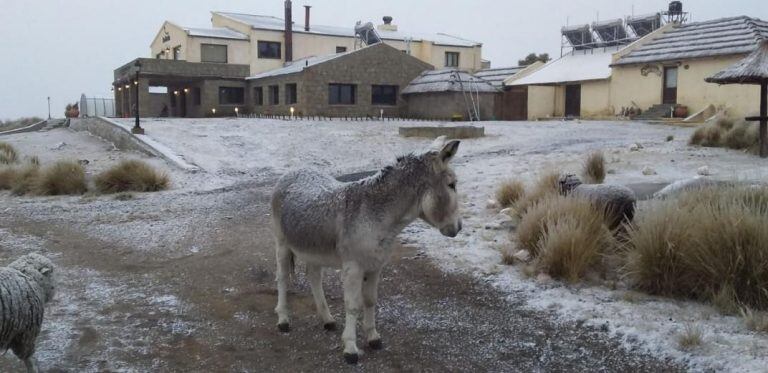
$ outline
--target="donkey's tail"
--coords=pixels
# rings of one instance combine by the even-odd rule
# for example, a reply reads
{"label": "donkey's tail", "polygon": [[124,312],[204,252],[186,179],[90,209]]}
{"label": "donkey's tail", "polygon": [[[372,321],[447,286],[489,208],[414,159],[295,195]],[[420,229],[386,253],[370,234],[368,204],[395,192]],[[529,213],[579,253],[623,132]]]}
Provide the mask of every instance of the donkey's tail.
{"label": "donkey's tail", "polygon": [[291,251],[289,251],[289,276],[292,282],[296,282],[296,258],[295,254]]}

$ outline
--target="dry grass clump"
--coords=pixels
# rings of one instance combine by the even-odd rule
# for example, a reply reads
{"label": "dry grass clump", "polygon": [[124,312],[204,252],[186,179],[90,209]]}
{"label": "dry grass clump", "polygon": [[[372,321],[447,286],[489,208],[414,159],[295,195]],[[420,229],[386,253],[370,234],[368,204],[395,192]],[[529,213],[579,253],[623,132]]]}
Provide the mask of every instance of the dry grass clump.
{"label": "dry grass clump", "polygon": [[725,147],[736,150],[748,150],[756,154],[759,141],[759,135],[757,126],[748,122],[742,121],[736,124],[732,121],[722,119],[715,123],[711,123],[698,127],[691,137],[689,144],[710,147]]}
{"label": "dry grass clump", "polygon": [[700,327],[693,324],[687,324],[682,332],[677,336],[678,347],[682,350],[690,350],[698,347],[702,345],[703,343],[704,332]]}
{"label": "dry grass clump", "polygon": [[525,188],[524,184],[520,181],[516,180],[508,180],[501,183],[496,192],[496,199],[501,207],[510,207],[522,198],[525,194]]}
{"label": "dry grass clump", "polygon": [[13,194],[18,195],[22,195],[30,193],[34,187],[38,179],[40,172],[40,167],[33,164],[29,164],[18,169],[14,169],[11,174],[10,189]]}
{"label": "dry grass clump", "polygon": [[95,180],[95,185],[99,192],[104,193],[116,193],[132,191],[139,192],[153,192],[167,189],[170,183],[169,177],[164,173],[159,173],[153,168],[142,161],[134,160],[130,160],[122,162],[98,175]]}
{"label": "dry grass clump", "polygon": [[521,217],[525,214],[528,209],[541,200],[550,196],[559,195],[560,187],[559,183],[560,173],[559,171],[547,171],[541,175],[539,179],[531,190],[515,203],[514,207],[517,214]]}
{"label": "dry grass clump", "polygon": [[582,175],[586,183],[591,184],[600,184],[604,182],[606,175],[605,158],[602,151],[595,151],[589,155],[583,167]]}
{"label": "dry grass clump", "polygon": [[14,147],[9,144],[4,142],[0,142],[0,164],[6,164],[6,165],[15,163],[18,159],[17,153]]}
{"label": "dry grass clump", "polygon": [[40,172],[35,181],[32,190],[33,193],[39,195],[74,195],[86,193],[87,188],[84,169],[80,164],[70,161],[59,161]]}
{"label": "dry grass clump", "polygon": [[661,202],[639,216],[635,223],[628,227],[624,273],[636,288],[654,294],[696,299],[723,304],[734,302],[759,309],[768,309],[768,228],[768,188],[734,187],[721,187],[691,191],[676,199]]}
{"label": "dry grass clump", "polygon": [[768,332],[768,312],[762,311],[755,311],[747,307],[741,310],[741,315],[745,323],[746,327],[750,330],[764,333]]}
{"label": "dry grass clump", "polygon": [[759,134],[758,127],[755,125],[744,121],[732,127],[725,135],[723,139],[723,145],[731,149],[740,150],[748,149],[753,150],[759,145]]}
{"label": "dry grass clump", "polygon": [[14,180],[16,179],[17,172],[16,168],[8,167],[0,167],[0,190],[8,190],[12,189]]}

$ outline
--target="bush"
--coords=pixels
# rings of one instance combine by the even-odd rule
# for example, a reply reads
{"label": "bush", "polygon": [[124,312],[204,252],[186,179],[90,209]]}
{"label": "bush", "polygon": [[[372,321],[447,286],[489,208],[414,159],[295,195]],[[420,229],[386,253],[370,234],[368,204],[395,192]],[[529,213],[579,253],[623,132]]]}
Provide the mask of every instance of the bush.
{"label": "bush", "polygon": [[723,304],[723,299],[732,298],[740,304],[759,309],[768,309],[768,230],[765,225],[768,220],[768,187],[757,188],[745,187],[721,187],[690,191],[679,198],[660,202],[639,216],[635,224],[628,227],[624,273],[635,288],[654,294],[694,299]]}
{"label": "bush", "polygon": [[693,324],[687,324],[682,333],[678,335],[677,342],[678,340],[678,347],[682,350],[690,350],[700,346],[703,344],[703,339],[704,335],[703,331],[700,327]]}
{"label": "bush", "polygon": [[727,130],[722,127],[718,126],[706,126],[704,133],[704,138],[701,143],[702,146],[707,147],[718,147],[722,145],[721,141],[724,135]]}
{"label": "bush", "polygon": [[724,130],[729,130],[733,128],[735,123],[733,120],[726,118],[721,118],[716,121],[715,126],[720,128]]}
{"label": "bush", "polygon": [[33,192],[38,195],[71,195],[82,194],[87,191],[87,187],[85,179],[85,173],[83,168],[79,163],[68,161],[60,161],[43,170],[39,175],[33,187]]}
{"label": "bush", "polygon": [[18,160],[18,156],[16,151],[13,146],[9,144],[4,142],[0,142],[0,164],[10,164],[14,163]]}
{"label": "bush", "polygon": [[170,183],[168,176],[163,173],[159,173],[150,166],[141,161],[135,160],[129,160],[122,162],[98,175],[95,181],[96,188],[102,193],[116,193],[132,191],[139,192],[153,192],[167,189]]}
{"label": "bush", "polygon": [[731,149],[740,150],[748,149],[755,147],[759,144],[759,137],[758,128],[756,125],[746,122],[742,122],[730,129],[725,135],[723,139],[723,145]]}
{"label": "bush", "polygon": [[0,190],[8,190],[12,189],[14,181],[16,180],[17,174],[17,169],[9,167],[4,167],[0,166]]}
{"label": "bush", "polygon": [[591,184],[600,184],[604,182],[606,176],[605,159],[603,153],[600,151],[595,151],[589,155],[585,163],[584,163],[582,175],[586,183]]}
{"label": "bush", "polygon": [[560,175],[560,171],[548,171],[542,175],[529,193],[527,193],[515,203],[515,209],[518,216],[522,216],[529,208],[544,198],[555,195],[559,195],[560,189],[559,181]]}
{"label": "bush", "polygon": [[40,167],[36,165],[30,164],[13,171],[11,183],[10,185],[12,193],[16,195],[23,195],[31,192],[37,182],[40,172]]}
{"label": "bush", "polygon": [[498,188],[496,192],[496,198],[500,206],[505,207],[509,207],[518,201],[524,196],[525,192],[525,187],[523,183],[519,181],[515,180],[510,180],[508,181],[504,181]]}
{"label": "bush", "polygon": [[693,133],[689,141],[689,145],[701,145],[704,139],[707,127],[706,125],[702,125],[697,127],[695,131]]}

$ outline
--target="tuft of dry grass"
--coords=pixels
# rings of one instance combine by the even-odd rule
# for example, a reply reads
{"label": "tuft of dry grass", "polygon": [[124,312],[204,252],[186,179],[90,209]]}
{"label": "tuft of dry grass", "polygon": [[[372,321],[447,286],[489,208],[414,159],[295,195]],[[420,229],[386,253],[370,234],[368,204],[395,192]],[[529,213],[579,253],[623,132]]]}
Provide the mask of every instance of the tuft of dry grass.
{"label": "tuft of dry grass", "polygon": [[6,165],[16,163],[18,159],[18,155],[14,147],[9,144],[4,142],[0,142],[0,164],[4,164]]}
{"label": "tuft of dry grass", "polygon": [[87,192],[87,187],[85,177],[85,172],[82,166],[76,162],[68,161],[59,161],[41,171],[34,183],[32,190],[33,193],[39,195],[78,195]]}
{"label": "tuft of dry grass", "polygon": [[11,192],[16,195],[23,195],[31,192],[37,182],[40,172],[40,167],[36,165],[30,164],[14,170],[10,186]]}
{"label": "tuft of dry grass", "polygon": [[731,128],[725,135],[723,139],[723,146],[727,147],[731,149],[740,150],[755,148],[759,143],[759,132],[757,126],[748,122],[743,121]]}
{"label": "tuft of dry grass", "polygon": [[624,272],[635,288],[654,294],[724,303],[728,309],[729,298],[747,306],[762,309],[768,308],[768,232],[765,223],[768,219],[768,187],[719,187],[691,191],[675,199],[663,201],[640,214],[635,223],[628,227],[625,249],[625,263]]}
{"label": "tuft of dry grass", "polygon": [[768,312],[762,311],[756,311],[751,309],[747,307],[748,308],[742,308],[740,312],[745,325],[748,329],[752,331],[764,333],[768,332]]}
{"label": "tuft of dry grass", "polygon": [[95,185],[99,192],[104,193],[115,193],[132,191],[137,192],[154,192],[167,189],[170,183],[168,175],[157,171],[153,168],[144,162],[136,160],[129,160],[122,162],[98,175],[95,180]]}
{"label": "tuft of dry grass", "polygon": [[40,160],[38,156],[33,156],[29,158],[29,162],[31,165],[40,166]]}
{"label": "tuft of dry grass", "polygon": [[724,130],[729,130],[733,128],[735,123],[733,120],[726,118],[720,118],[715,122],[714,126],[721,128]]}
{"label": "tuft of dry grass", "polygon": [[559,180],[561,173],[553,170],[545,172],[541,175],[531,191],[528,192],[520,199],[514,205],[516,213],[521,217],[525,214],[527,210],[541,200],[554,195],[559,195],[560,189]]}
{"label": "tuft of dry grass", "polygon": [[684,329],[677,337],[678,347],[682,350],[690,350],[694,349],[703,345],[704,333],[702,329],[698,326],[694,324],[687,324]]}
{"label": "tuft of dry grass", "polygon": [[17,174],[17,169],[10,167],[0,167],[0,190],[8,190],[12,189],[14,181],[16,180]]}
{"label": "tuft of dry grass", "polygon": [[732,285],[726,284],[719,289],[712,297],[712,306],[724,315],[737,315],[741,309],[738,301],[736,292]]}
{"label": "tuft of dry grass", "polygon": [[583,167],[582,175],[586,183],[591,184],[600,184],[604,182],[606,175],[605,158],[602,151],[595,151],[590,154],[584,164]]}
{"label": "tuft of dry grass", "polygon": [[525,194],[525,188],[524,184],[520,181],[516,180],[508,180],[501,183],[498,188],[496,192],[496,199],[501,207],[507,208],[513,205],[522,198]]}
{"label": "tuft of dry grass", "polygon": [[707,130],[707,126],[705,125],[700,125],[702,126],[698,126],[691,136],[689,140],[689,145],[701,145],[704,139],[706,130]]}

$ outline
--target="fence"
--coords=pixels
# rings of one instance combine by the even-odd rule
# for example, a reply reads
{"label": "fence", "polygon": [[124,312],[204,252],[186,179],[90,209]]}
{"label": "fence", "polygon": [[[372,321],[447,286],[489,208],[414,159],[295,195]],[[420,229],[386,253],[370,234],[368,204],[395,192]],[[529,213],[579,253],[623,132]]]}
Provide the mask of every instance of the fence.
{"label": "fence", "polygon": [[300,121],[308,120],[315,121],[404,121],[427,122],[436,122],[453,121],[450,119],[423,118],[411,117],[398,117],[376,116],[341,116],[331,117],[327,116],[285,115],[257,114],[239,114],[235,117],[242,118],[271,119]]}
{"label": "fence", "polygon": [[116,114],[115,109],[115,100],[112,98],[105,98],[87,97],[83,94],[81,95],[79,107],[81,117],[115,117]]}

